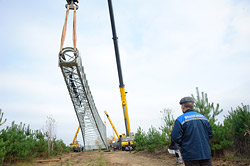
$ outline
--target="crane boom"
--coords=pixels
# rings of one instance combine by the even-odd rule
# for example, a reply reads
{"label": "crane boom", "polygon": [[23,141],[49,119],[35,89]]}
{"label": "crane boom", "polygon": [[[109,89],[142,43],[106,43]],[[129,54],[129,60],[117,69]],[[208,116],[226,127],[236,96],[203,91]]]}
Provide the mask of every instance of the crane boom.
{"label": "crane boom", "polygon": [[126,135],[129,136],[130,136],[130,125],[128,113],[126,97],[125,86],[123,81],[121,65],[119,52],[118,41],[117,43],[118,38],[116,32],[114,16],[112,4],[112,1],[110,0],[108,0],[109,13],[110,15],[111,25],[113,37],[113,40],[115,52],[117,67],[119,80],[120,86],[120,92],[121,96],[122,106],[124,117],[126,131]]}
{"label": "crane boom", "polygon": [[117,136],[117,137],[119,141],[120,137],[116,129],[111,120],[111,119],[106,111],[103,112],[106,114],[106,115],[111,125]]}
{"label": "crane boom", "polygon": [[80,124],[76,132],[76,133],[72,142],[72,145],[74,145],[78,134],[80,129]]}

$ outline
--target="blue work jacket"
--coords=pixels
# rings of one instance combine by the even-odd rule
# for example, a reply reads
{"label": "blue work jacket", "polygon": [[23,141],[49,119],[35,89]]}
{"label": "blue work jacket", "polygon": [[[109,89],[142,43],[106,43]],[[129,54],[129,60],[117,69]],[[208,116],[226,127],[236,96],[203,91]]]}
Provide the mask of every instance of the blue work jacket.
{"label": "blue work jacket", "polygon": [[180,144],[181,148],[181,153],[184,161],[198,160],[209,159],[211,158],[211,150],[209,141],[212,137],[212,131],[211,126],[207,118],[203,115],[193,111],[193,110],[189,109],[183,114],[176,119],[174,127],[171,136],[174,142]]}

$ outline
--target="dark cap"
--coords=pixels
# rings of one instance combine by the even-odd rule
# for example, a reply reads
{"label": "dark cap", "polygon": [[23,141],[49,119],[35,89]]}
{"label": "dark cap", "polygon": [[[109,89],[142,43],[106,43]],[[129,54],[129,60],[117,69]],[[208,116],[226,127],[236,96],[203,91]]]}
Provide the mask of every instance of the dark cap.
{"label": "dark cap", "polygon": [[191,97],[183,97],[180,101],[179,103],[182,104],[190,102],[194,103],[194,99]]}

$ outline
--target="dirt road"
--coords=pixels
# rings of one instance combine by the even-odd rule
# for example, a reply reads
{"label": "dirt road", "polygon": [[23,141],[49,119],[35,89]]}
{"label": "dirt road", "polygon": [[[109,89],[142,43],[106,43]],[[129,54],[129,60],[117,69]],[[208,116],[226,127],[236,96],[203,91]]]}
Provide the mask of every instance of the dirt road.
{"label": "dirt road", "polygon": [[36,163],[36,166],[118,166],[116,165],[123,166],[172,166],[176,165],[176,160],[175,156],[162,154],[157,155],[157,154],[153,155],[149,153],[139,153],[141,152],[135,153],[134,152],[130,153],[125,151],[105,152],[92,151],[90,152],[71,153],[69,154],[63,155],[60,162],[54,162]]}
{"label": "dirt road", "polygon": [[115,166],[119,165],[126,166],[168,166],[166,165],[171,166],[176,165],[176,157],[174,156],[166,156],[165,154],[153,155],[149,153],[132,153],[119,151],[117,152],[113,152],[104,154],[104,156],[108,165]]}
{"label": "dirt road", "polygon": [[[175,155],[171,155],[167,153],[163,152],[159,153],[139,152],[135,153],[134,152],[130,153],[125,151],[105,152],[92,151],[90,152],[83,152],[66,154],[62,156],[61,155],[61,160],[58,162],[35,163],[32,164],[32,166],[88,166],[176,166],[176,159]],[[250,166],[250,163],[226,161],[222,160],[224,159],[219,159],[213,158],[213,166]],[[181,166],[183,165],[178,165]]]}

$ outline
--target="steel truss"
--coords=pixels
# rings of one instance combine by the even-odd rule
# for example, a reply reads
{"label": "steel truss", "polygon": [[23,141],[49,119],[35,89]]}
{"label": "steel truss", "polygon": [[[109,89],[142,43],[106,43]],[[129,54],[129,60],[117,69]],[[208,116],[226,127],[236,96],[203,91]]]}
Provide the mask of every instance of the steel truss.
{"label": "steel truss", "polygon": [[90,90],[82,64],[81,58],[78,51],[74,51],[74,49],[70,47],[62,48],[62,52],[59,55],[59,65],[63,74],[70,96],[82,131],[83,142],[85,149],[91,149],[106,148],[107,146],[106,127],[101,119],[94,102],[94,100]]}

